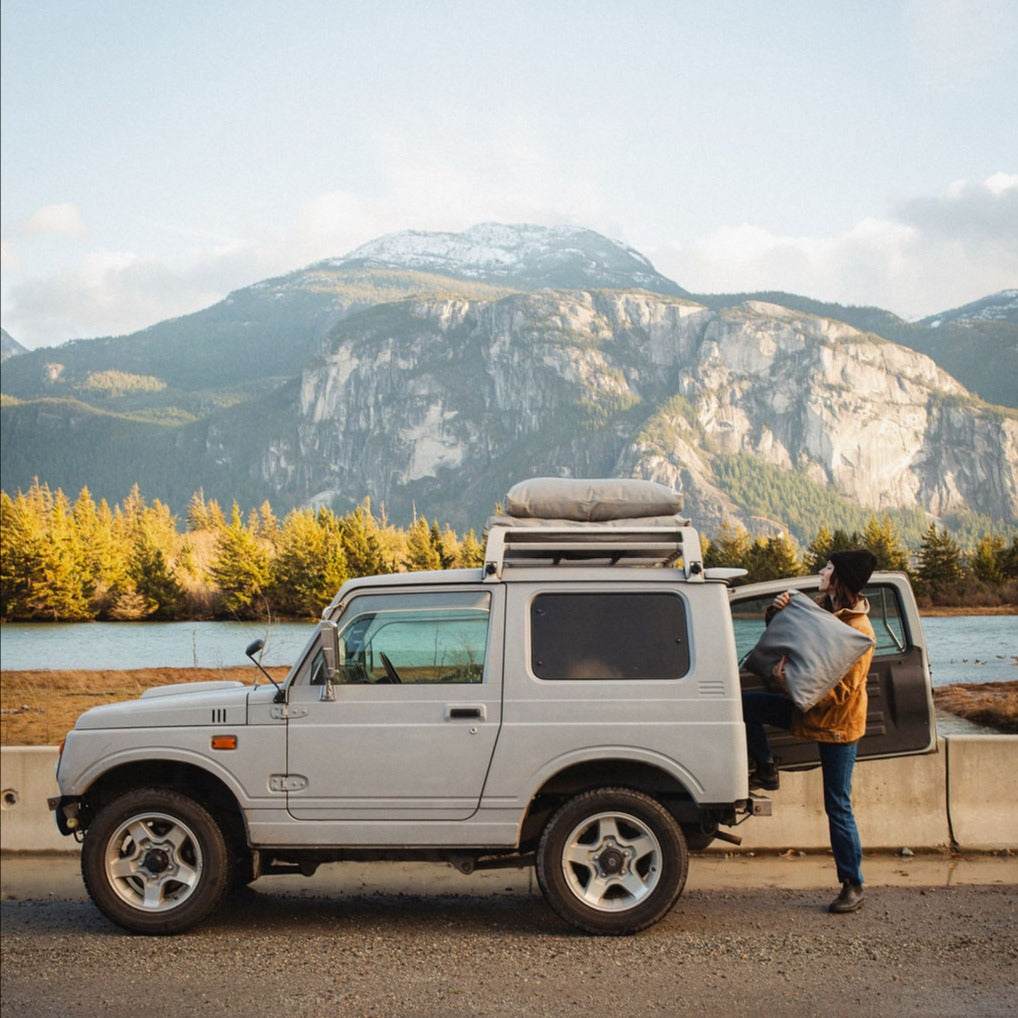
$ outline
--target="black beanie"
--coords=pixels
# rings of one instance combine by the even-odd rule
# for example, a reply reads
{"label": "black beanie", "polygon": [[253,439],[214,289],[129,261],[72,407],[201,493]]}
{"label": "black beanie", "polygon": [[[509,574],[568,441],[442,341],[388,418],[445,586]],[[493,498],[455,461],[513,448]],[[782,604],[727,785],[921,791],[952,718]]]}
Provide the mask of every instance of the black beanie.
{"label": "black beanie", "polygon": [[835,551],[829,556],[829,560],[833,565],[837,576],[845,586],[854,594],[858,594],[867,583],[877,564],[877,559],[869,550],[857,550]]}

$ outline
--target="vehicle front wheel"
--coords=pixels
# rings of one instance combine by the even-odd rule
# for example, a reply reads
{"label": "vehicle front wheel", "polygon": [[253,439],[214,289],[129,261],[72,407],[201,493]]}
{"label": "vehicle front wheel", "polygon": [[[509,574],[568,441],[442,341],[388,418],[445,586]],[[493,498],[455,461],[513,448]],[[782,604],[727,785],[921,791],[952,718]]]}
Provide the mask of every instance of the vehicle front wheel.
{"label": "vehicle front wheel", "polygon": [[537,880],[547,901],[561,918],[586,932],[618,935],[634,933],[659,921],[672,907],[684,888],[688,866],[688,853],[683,833],[672,815],[660,803],[644,793],[624,788],[604,788],[579,795],[565,803],[552,817],[544,831],[536,855]]}
{"label": "vehicle front wheel", "polygon": [[111,921],[128,930],[149,934],[173,934],[189,929],[207,917],[219,903],[227,888],[232,870],[229,850],[220,828],[205,808],[190,798],[169,789],[152,788],[131,791],[104,806],[87,829],[82,847],[81,866],[86,889],[94,903]]}

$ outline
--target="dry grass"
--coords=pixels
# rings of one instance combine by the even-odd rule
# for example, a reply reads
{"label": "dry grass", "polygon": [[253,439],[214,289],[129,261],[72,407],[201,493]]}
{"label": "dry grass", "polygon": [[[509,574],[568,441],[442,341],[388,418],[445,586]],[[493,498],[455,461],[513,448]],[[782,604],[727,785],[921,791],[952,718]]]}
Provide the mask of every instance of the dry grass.
{"label": "dry grass", "polygon": [[[59,744],[81,713],[95,705],[134,699],[150,687],[176,683],[227,679],[251,682],[260,674],[252,667],[243,666],[229,669],[203,668],[154,668],[131,670],[34,670],[0,672],[0,746],[39,746]],[[267,669],[278,681],[289,671],[285,666]]]}
{"label": "dry grass", "polygon": [[1004,733],[1018,734],[1018,681],[956,684],[934,689],[934,699],[937,706],[948,712],[976,723],[992,727]]}

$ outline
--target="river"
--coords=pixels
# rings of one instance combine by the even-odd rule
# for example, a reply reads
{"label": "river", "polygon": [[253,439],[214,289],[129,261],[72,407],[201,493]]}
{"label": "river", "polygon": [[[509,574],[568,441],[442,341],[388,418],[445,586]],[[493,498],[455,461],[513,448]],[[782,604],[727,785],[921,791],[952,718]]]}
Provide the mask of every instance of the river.
{"label": "river", "polygon": [[[315,629],[311,622],[265,624],[232,622],[11,623],[0,626],[0,666],[5,670],[44,669],[129,669],[149,667],[189,667],[222,668],[250,664],[243,651],[252,640],[264,639],[263,665],[290,665]],[[923,619],[935,687],[954,683],[1018,680],[1018,616],[954,616]]]}

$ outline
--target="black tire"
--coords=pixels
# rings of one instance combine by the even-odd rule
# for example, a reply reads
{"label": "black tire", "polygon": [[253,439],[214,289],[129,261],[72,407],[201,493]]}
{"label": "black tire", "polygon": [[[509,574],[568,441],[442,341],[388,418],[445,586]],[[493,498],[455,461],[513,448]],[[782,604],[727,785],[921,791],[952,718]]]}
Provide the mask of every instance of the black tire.
{"label": "black tire", "polygon": [[113,923],[133,932],[161,935],[183,932],[205,919],[219,904],[227,888],[234,865],[220,828],[204,807],[184,795],[168,789],[150,788],[128,792],[103,807],[86,831],[81,854],[82,875],[91,900]]}
{"label": "black tire", "polygon": [[683,833],[673,816],[662,805],[644,793],[624,788],[603,788],[581,794],[566,802],[551,818],[542,834],[536,857],[536,871],[540,887],[551,908],[568,923],[589,933],[619,935],[635,933],[661,920],[673,906],[685,884],[688,867],[688,853]]}

